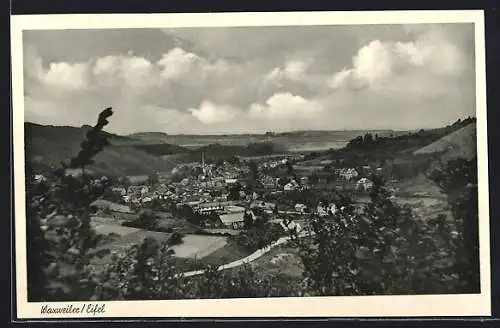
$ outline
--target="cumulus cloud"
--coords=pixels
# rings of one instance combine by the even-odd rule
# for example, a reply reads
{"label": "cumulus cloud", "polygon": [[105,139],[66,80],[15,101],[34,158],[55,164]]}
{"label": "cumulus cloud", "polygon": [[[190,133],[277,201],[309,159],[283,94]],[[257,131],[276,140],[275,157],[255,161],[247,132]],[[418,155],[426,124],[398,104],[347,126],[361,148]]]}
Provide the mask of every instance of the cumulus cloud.
{"label": "cumulus cloud", "polygon": [[181,48],[177,47],[164,54],[157,64],[161,69],[161,77],[165,80],[172,80],[184,78],[190,74],[197,74],[196,79],[203,80],[210,74],[223,74],[230,71],[230,65],[223,60],[219,59],[220,60],[211,61],[194,53],[186,51]]}
{"label": "cumulus cloud", "polygon": [[41,77],[41,81],[42,80],[49,85],[57,87],[66,88],[73,90],[77,90],[85,88],[88,84],[88,63],[79,63],[71,64],[63,62],[59,63],[51,63],[49,69],[46,74]]}
{"label": "cumulus cloud", "polygon": [[430,76],[452,76],[456,77],[462,74],[467,65],[465,57],[459,46],[448,40],[445,28],[433,26],[425,28],[413,28],[412,31],[422,32],[412,41],[407,42],[374,40],[361,48],[353,58],[351,68],[346,68],[334,74],[329,81],[329,85],[333,88],[349,87],[356,89],[362,87],[369,87],[376,88],[381,87],[386,83],[390,83],[394,78],[405,74],[410,76],[418,71],[423,71]]}
{"label": "cumulus cloud", "polygon": [[264,80],[264,84],[274,84],[279,86],[283,85],[284,81],[288,80],[293,81],[299,81],[304,82],[308,68],[313,64],[311,60],[303,61],[305,60],[290,60],[285,63],[284,67],[275,67],[265,75]]}
{"label": "cumulus cloud", "polygon": [[190,108],[188,112],[191,112],[193,116],[197,118],[200,122],[208,124],[215,123],[228,122],[232,120],[236,115],[238,113],[238,109],[230,106],[222,105],[218,105],[208,100],[204,100],[198,108]]}
{"label": "cumulus cloud", "polygon": [[129,88],[132,91],[139,92],[139,93],[157,86],[159,82],[159,75],[155,67],[148,59],[136,56],[128,55],[126,56],[109,56],[98,58],[95,62],[93,69],[94,78],[98,85],[107,87],[120,86]]}
{"label": "cumulus cloud", "polygon": [[323,108],[321,104],[313,100],[309,100],[299,96],[287,92],[285,93],[277,93],[275,94],[265,101],[265,104],[255,103],[251,105],[249,111],[251,116],[268,119],[296,119],[311,118],[311,115],[317,115]]}
{"label": "cumulus cloud", "polygon": [[[24,69],[27,119],[45,123],[82,125],[94,120],[96,112],[106,106],[116,107],[115,118],[109,128],[122,133],[129,131],[149,131],[212,133],[298,129],[317,129],[357,128],[374,125],[403,126],[410,118],[416,126],[425,126],[438,121],[456,120],[457,115],[469,115],[474,113],[474,84],[473,27],[453,24],[425,25],[409,26],[367,27],[333,27],[261,29],[254,28],[195,29],[168,31],[182,41],[171,44],[166,42],[156,47],[142,45],[145,34],[138,38],[136,32],[122,31],[124,37],[117,39],[118,33],[100,41],[105,47],[94,53],[92,48],[69,51],[67,45],[52,49],[41,36],[45,31],[32,32],[25,48]],[[78,39],[93,38],[96,32],[80,33]],[[37,53],[37,39],[44,50]],[[54,31],[50,37],[57,39]]]}
{"label": "cumulus cloud", "polygon": [[156,63],[162,68],[161,73],[161,77],[167,80],[174,79],[182,75],[187,73],[194,68],[197,62],[199,63],[201,58],[193,53],[187,52],[180,48],[174,48],[167,53],[163,55],[161,59]]}

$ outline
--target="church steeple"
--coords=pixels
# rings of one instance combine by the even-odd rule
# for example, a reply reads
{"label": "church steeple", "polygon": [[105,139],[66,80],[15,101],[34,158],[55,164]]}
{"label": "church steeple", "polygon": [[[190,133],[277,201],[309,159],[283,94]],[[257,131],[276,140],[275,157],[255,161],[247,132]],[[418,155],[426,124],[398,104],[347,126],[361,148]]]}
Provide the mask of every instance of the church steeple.
{"label": "church steeple", "polygon": [[206,167],[204,157],[204,152],[202,152],[202,166],[203,174],[206,175]]}

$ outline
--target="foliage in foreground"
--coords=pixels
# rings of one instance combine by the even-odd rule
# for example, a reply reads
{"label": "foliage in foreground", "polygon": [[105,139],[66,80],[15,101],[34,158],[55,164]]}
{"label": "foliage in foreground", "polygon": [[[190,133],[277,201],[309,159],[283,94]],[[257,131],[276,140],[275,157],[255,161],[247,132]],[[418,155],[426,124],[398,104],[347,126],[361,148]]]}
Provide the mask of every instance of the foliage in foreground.
{"label": "foliage in foreground", "polygon": [[[359,295],[453,293],[473,293],[479,291],[479,262],[477,238],[477,190],[474,190],[476,176],[473,172],[476,162],[459,160],[451,162],[443,168],[435,170],[432,175],[447,194],[453,216],[439,215],[435,217],[419,217],[413,214],[409,205],[402,206],[392,201],[381,179],[373,176],[374,187],[371,193],[371,202],[360,211],[351,206],[346,206],[333,218],[314,217],[310,222],[311,236],[307,238],[294,238],[294,242],[298,246],[305,269],[304,275],[307,288],[315,295]],[[452,182],[453,188],[446,188],[450,185],[445,181]]]}

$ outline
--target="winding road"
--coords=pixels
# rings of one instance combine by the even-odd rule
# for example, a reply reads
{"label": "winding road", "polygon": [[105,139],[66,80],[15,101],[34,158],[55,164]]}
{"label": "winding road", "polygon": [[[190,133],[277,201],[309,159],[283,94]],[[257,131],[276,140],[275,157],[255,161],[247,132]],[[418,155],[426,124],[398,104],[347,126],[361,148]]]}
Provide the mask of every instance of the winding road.
{"label": "winding road", "polygon": [[[280,238],[276,241],[266,247],[259,249],[253,253],[245,257],[235,261],[222,265],[218,267],[218,271],[220,271],[232,268],[238,267],[245,264],[250,263],[261,257],[267,253],[273,248],[280,245],[284,244],[289,241],[292,237],[287,236]],[[183,275],[185,277],[189,277],[203,274],[205,270],[197,270],[193,271],[184,272]],[[299,234],[299,237],[303,237],[307,235],[305,232]]]}

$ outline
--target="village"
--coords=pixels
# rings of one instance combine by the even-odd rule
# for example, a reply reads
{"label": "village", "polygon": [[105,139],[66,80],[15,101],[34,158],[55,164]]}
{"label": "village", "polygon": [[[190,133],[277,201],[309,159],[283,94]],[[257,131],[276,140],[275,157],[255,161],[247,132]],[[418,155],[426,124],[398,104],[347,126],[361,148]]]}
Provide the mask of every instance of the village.
{"label": "village", "polygon": [[[277,211],[281,204],[265,200],[271,196],[280,196],[285,199],[288,193],[310,190],[323,182],[320,177],[314,184],[307,175],[290,177],[283,181],[283,177],[278,177],[267,172],[268,169],[286,169],[290,162],[299,163],[303,156],[290,156],[279,159],[264,160],[258,163],[258,173],[255,183],[259,187],[249,188],[249,181],[248,177],[250,169],[247,160],[238,165],[226,162],[218,166],[214,164],[206,164],[202,153],[200,162],[177,165],[171,172],[171,177],[183,171],[182,178],[168,182],[159,177],[152,182],[150,177],[146,177],[144,182],[127,185],[116,185],[112,187],[112,191],[120,196],[124,204],[134,208],[146,208],[151,204],[157,202],[174,202],[177,207],[188,206],[195,212],[203,215],[218,214],[220,221],[211,225],[218,228],[239,229],[243,226],[244,216],[248,212],[255,221],[256,217],[251,209],[257,208],[261,209],[266,213],[310,214],[327,215],[331,212],[335,213],[335,204],[318,204],[313,208],[301,203],[296,203]],[[360,172],[353,168],[335,168],[331,171],[336,177],[337,189],[350,187],[359,192],[368,193],[373,184],[368,177],[372,172],[370,167],[364,167],[364,171]],[[331,166],[331,162],[324,162],[325,166]],[[379,172],[383,169],[379,168],[375,172]]]}
{"label": "village", "polygon": [[[95,181],[107,181],[111,185],[102,197],[91,204],[92,216],[92,225],[96,232],[106,236],[104,244],[100,248],[108,248],[115,254],[149,237],[161,242],[168,241],[175,257],[189,268],[197,268],[200,263],[213,263],[222,264],[226,260],[240,260],[237,255],[248,255],[259,247],[286,235],[290,229],[300,230],[306,228],[311,215],[330,217],[342,208],[332,195],[348,192],[360,198],[360,208],[369,195],[373,182],[369,179],[374,174],[384,174],[381,168],[368,166],[346,167],[334,161],[307,162],[302,154],[288,154],[280,156],[249,158],[227,161],[205,161],[205,153],[200,153],[200,161],[178,164],[169,172],[159,172],[153,175],[129,176],[120,178],[103,176]],[[250,230],[255,227],[259,229],[251,238]],[[233,248],[241,248],[243,243],[244,252],[235,252]],[[43,180],[43,175],[37,175],[34,179]],[[231,253],[228,257],[217,255]],[[391,188],[393,195],[397,189]],[[256,238],[261,241],[250,241]],[[102,264],[109,260],[104,259]]]}

